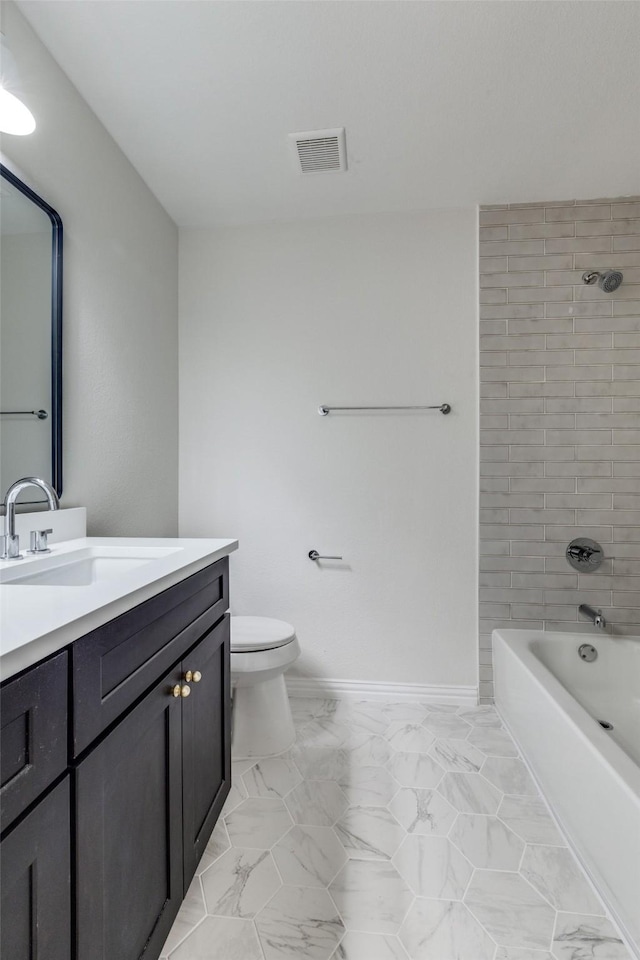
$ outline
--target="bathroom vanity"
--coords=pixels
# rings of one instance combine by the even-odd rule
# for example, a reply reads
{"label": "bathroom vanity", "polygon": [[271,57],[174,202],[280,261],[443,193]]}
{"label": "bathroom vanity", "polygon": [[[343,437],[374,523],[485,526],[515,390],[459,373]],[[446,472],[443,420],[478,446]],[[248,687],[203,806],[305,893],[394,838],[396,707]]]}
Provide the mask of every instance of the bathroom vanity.
{"label": "bathroom vanity", "polygon": [[[3,640],[1,701],[2,757],[0,800],[2,921],[0,954],[12,960],[156,960],[163,945],[230,788],[230,716],[228,554],[237,547],[236,541],[190,540],[89,540],[59,545],[53,560],[28,560],[0,570]],[[109,565],[98,566],[113,545],[121,544],[116,556],[138,562],[115,575]],[[156,554],[143,563],[145,546]],[[42,632],[42,621],[48,618],[50,630]]]}

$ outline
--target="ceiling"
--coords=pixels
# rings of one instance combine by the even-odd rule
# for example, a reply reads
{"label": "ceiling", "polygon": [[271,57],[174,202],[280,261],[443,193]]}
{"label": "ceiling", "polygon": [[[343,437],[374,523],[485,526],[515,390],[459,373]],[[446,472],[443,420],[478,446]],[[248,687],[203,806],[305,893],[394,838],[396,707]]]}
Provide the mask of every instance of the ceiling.
{"label": "ceiling", "polygon": [[[425,208],[622,195],[640,192],[640,3],[632,0],[582,2],[405,0],[283,0],[230,0],[128,0],[20,0],[18,7],[177,224],[199,226]],[[349,172],[303,176],[295,171],[287,139],[290,132],[346,126]]]}

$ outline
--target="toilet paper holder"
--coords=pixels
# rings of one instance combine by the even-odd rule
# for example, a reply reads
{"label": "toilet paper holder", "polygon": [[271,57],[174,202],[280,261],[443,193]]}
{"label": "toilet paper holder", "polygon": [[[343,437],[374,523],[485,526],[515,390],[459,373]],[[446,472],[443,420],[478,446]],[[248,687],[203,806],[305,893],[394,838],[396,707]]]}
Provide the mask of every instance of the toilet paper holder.
{"label": "toilet paper holder", "polygon": [[344,558],[341,556],[330,556],[320,555],[318,551],[314,549],[309,551],[308,556],[312,561],[325,560],[341,560]]}

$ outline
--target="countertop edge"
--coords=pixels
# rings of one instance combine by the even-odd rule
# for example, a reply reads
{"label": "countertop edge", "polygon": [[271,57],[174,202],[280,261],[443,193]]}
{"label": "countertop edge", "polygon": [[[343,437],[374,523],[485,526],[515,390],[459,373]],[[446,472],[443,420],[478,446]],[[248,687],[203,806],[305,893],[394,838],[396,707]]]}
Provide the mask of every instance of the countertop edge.
{"label": "countertop edge", "polygon": [[238,540],[228,540],[223,545],[152,581],[67,623],[12,650],[8,651],[0,656],[0,682],[7,680],[13,676],[58,652],[80,637],[138,605],[237,550]]}

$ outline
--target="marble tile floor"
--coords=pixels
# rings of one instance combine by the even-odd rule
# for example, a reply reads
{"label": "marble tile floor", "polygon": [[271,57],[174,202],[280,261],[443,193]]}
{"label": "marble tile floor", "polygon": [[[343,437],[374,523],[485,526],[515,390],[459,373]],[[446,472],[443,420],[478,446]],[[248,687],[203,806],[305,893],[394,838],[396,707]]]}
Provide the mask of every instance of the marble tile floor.
{"label": "marble tile floor", "polygon": [[234,785],[164,949],[161,960],[632,960],[629,953],[553,822],[512,741],[491,705],[460,709],[449,705],[300,699],[292,702],[298,737],[292,749],[280,757],[234,763]]}

